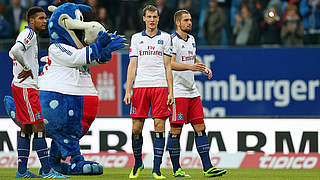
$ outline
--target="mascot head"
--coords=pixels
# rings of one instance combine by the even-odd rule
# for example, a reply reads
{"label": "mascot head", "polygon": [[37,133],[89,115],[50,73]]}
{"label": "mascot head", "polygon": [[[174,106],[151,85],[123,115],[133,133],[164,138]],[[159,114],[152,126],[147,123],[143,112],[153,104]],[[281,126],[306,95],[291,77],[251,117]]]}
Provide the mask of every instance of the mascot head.
{"label": "mascot head", "polygon": [[97,35],[100,30],[105,31],[105,28],[99,23],[95,21],[88,22],[84,22],[82,11],[92,11],[91,7],[85,5],[79,4],[70,3],[66,3],[57,7],[53,6],[49,6],[49,11],[53,12],[53,13],[48,22],[48,26],[50,38],[50,43],[62,43],[70,45],[77,48],[82,48],[93,43],[97,41]]}

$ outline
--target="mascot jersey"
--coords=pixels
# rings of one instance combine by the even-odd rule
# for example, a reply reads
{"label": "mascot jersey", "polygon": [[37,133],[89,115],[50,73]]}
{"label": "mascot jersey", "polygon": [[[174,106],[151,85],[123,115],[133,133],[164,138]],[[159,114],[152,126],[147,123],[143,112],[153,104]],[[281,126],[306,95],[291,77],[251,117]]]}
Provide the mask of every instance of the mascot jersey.
{"label": "mascot jersey", "polygon": [[40,77],[39,84],[40,90],[47,91],[51,91],[58,92],[64,94],[76,95],[83,96],[96,96],[97,92],[92,81],[90,73],[87,66],[81,66],[87,63],[90,59],[89,51],[91,50],[89,46],[81,49],[77,49],[71,46],[64,44],[59,43],[55,43],[50,45],[49,50],[49,56],[47,66],[45,66],[43,73]]}

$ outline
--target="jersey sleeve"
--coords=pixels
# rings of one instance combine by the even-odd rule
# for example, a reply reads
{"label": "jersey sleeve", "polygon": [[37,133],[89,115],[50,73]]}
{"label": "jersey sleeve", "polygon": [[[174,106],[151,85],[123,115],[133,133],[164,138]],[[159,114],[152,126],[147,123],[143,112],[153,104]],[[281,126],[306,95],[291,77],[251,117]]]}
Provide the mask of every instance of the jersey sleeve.
{"label": "jersey sleeve", "polygon": [[74,47],[63,44],[55,43],[57,44],[52,44],[49,48],[49,59],[50,59],[56,63],[57,63],[64,66],[71,67],[77,67],[85,65],[89,62],[90,54],[90,50],[89,46],[79,49],[74,48]]}
{"label": "jersey sleeve", "polygon": [[192,41],[193,51],[195,55],[196,53],[196,44],[195,39],[192,35]]}
{"label": "jersey sleeve", "polygon": [[171,38],[168,34],[168,36],[164,44],[164,55],[171,57],[172,47],[172,43]]}
{"label": "jersey sleeve", "polygon": [[137,43],[137,36],[135,35],[133,35],[131,39],[131,42],[129,54],[129,58],[134,57],[138,57],[138,47],[136,41]]}
{"label": "jersey sleeve", "polygon": [[171,36],[171,41],[172,45],[171,49],[171,53],[175,55],[177,54],[177,49],[176,45],[177,41],[176,43],[176,38],[173,38],[176,36],[172,35]]}
{"label": "jersey sleeve", "polygon": [[36,43],[36,36],[34,31],[30,29],[24,29],[18,36],[16,40],[16,43],[21,43],[23,45],[25,50],[26,50],[31,47],[33,43]]}

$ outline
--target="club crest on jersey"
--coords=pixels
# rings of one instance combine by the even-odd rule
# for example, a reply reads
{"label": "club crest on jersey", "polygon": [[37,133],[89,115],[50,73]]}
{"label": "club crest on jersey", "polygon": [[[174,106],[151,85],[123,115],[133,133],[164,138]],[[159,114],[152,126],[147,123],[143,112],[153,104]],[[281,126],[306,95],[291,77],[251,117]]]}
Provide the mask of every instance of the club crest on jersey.
{"label": "club crest on jersey", "polygon": [[164,43],[163,40],[158,40],[158,44],[164,45],[162,44]]}
{"label": "club crest on jersey", "polygon": [[24,38],[25,45],[26,44],[30,43],[28,42],[30,41],[26,38]]}
{"label": "club crest on jersey", "polygon": [[183,120],[183,114],[179,113],[177,116],[178,121],[179,120]]}
{"label": "club crest on jersey", "polygon": [[195,47],[195,43],[192,43],[192,46]]}
{"label": "club crest on jersey", "polygon": [[36,114],[36,119],[38,120],[42,118],[41,115],[41,113],[37,113],[39,114]]}
{"label": "club crest on jersey", "polygon": [[143,44],[145,42],[141,41],[140,42],[139,44]]}
{"label": "club crest on jersey", "polygon": [[132,107],[131,112],[131,114],[136,114],[136,108],[134,107]]}

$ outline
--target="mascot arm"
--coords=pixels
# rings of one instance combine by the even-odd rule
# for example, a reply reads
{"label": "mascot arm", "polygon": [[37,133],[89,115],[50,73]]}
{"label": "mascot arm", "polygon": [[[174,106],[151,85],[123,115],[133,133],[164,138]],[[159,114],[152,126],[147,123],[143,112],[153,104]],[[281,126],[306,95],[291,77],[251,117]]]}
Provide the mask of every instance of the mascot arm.
{"label": "mascot arm", "polygon": [[86,47],[81,49],[77,49],[71,46],[70,46],[63,44],[54,44],[50,46],[49,51],[49,58],[56,63],[61,65],[64,66],[73,68],[89,64],[90,60],[90,56],[89,55],[90,51],[89,47]]}

